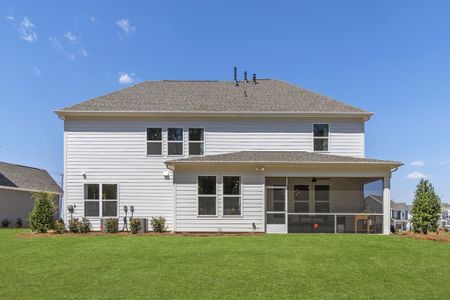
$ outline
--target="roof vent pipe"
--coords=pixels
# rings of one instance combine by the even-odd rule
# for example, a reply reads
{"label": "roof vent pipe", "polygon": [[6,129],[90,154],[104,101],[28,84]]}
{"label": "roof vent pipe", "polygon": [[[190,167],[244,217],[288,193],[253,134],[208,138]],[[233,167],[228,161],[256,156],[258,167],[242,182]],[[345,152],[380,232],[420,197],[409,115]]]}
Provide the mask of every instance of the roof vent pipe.
{"label": "roof vent pipe", "polygon": [[247,75],[247,71],[244,71],[244,82],[247,83],[248,83]]}
{"label": "roof vent pipe", "polygon": [[253,80],[252,78],[253,84],[257,84],[256,78],[256,74],[254,72],[253,76]]}
{"label": "roof vent pipe", "polygon": [[237,87],[239,85],[237,79],[237,68],[238,67],[234,66],[234,82]]}

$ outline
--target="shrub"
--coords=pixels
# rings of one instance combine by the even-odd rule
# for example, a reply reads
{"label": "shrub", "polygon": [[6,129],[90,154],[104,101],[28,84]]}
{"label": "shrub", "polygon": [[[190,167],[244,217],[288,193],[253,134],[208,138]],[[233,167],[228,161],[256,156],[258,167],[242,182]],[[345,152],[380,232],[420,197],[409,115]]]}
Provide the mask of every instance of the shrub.
{"label": "shrub", "polygon": [[75,219],[71,219],[69,222],[68,228],[71,233],[78,233],[81,226],[81,223],[78,218],[73,218]]}
{"label": "shrub", "polygon": [[6,219],[3,219],[1,223],[2,223],[2,227],[4,228],[8,227],[10,223],[8,219],[4,218]]}
{"label": "shrub", "polygon": [[111,233],[117,233],[118,231],[118,219],[110,218],[106,220],[105,225],[106,232]]}
{"label": "shrub", "polygon": [[427,180],[421,179],[417,186],[415,193],[415,197],[413,202],[412,215],[412,220],[413,230],[417,233],[422,233],[426,234],[429,232],[436,232],[438,228],[438,222],[440,217],[441,209],[441,205],[439,197],[435,192],[433,187],[431,183]]}
{"label": "shrub", "polygon": [[21,218],[17,218],[16,221],[16,226],[17,228],[21,228],[23,226],[23,222]]}
{"label": "shrub", "polygon": [[81,233],[87,233],[91,231],[91,224],[89,220],[87,218],[83,217],[81,221],[80,221],[78,225],[79,225],[78,232]]}
{"label": "shrub", "polygon": [[46,192],[33,193],[32,197],[34,200],[34,206],[32,211],[29,217],[29,221],[31,229],[34,232],[44,233],[51,229],[52,229],[53,223],[54,208],[53,203],[53,194]]}
{"label": "shrub", "polygon": [[136,218],[132,218],[130,222],[130,229],[132,234],[136,234],[141,228],[141,224],[140,220]]}
{"label": "shrub", "polygon": [[158,232],[162,232],[166,231],[166,219],[163,217],[152,217],[151,224],[153,231]]}
{"label": "shrub", "polygon": [[59,234],[61,234],[65,232],[65,225],[63,220],[62,219],[58,219],[60,220],[55,221],[54,228],[55,232]]}

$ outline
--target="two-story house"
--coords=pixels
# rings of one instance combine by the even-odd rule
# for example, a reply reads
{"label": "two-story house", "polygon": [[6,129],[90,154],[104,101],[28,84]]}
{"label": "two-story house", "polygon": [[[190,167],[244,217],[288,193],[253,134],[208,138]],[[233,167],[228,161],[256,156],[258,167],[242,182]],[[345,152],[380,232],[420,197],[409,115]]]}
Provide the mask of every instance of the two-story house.
{"label": "two-story house", "polygon": [[[64,120],[64,174],[65,206],[74,206],[73,217],[88,217],[97,230],[103,218],[124,218],[123,206],[134,207],[136,217],[147,218],[162,216],[166,218],[169,230],[180,232],[263,232],[274,233],[333,232],[390,233],[390,174],[400,166],[399,162],[365,158],[365,123],[371,117],[371,113],[279,80],[254,80],[248,81],[147,81],[55,112]],[[369,194],[376,194],[382,197],[382,206],[375,210],[367,209],[364,199]]]}
{"label": "two-story house", "polygon": [[392,225],[396,231],[401,231],[410,230],[411,228],[411,213],[410,215],[411,206],[403,202],[399,202],[391,201],[391,211]]}

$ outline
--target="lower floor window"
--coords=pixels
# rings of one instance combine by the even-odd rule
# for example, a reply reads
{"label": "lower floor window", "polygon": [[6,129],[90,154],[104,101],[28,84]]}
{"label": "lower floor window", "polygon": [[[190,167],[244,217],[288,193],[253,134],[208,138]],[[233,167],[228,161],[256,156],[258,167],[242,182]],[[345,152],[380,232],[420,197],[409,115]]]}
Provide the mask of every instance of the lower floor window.
{"label": "lower floor window", "polygon": [[241,215],[241,176],[223,176],[223,215]]}
{"label": "lower floor window", "polygon": [[216,176],[198,176],[198,215],[216,215]]}
{"label": "lower floor window", "polygon": [[117,184],[84,184],[84,217],[117,217],[117,213],[118,201]]}

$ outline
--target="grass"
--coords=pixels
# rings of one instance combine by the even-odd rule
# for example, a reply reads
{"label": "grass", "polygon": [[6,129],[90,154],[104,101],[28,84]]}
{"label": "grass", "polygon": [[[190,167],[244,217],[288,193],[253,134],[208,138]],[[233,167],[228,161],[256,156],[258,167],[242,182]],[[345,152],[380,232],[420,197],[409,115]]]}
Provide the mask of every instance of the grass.
{"label": "grass", "polygon": [[450,281],[448,266],[450,259],[450,243],[416,240],[403,237],[352,235],[291,235],[196,237],[168,236],[95,236],[31,238],[17,238],[16,234],[25,230],[6,229],[0,231],[0,299],[31,298],[154,298],[163,299],[186,298],[317,298],[447,298]]}

